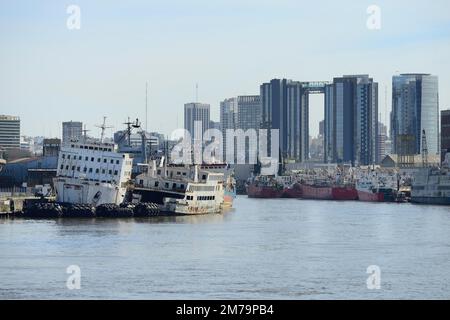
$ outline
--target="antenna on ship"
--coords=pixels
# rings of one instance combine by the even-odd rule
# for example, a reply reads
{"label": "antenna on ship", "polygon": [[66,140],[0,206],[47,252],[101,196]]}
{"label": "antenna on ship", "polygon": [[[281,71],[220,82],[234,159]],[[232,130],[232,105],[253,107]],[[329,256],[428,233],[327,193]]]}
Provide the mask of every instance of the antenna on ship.
{"label": "antenna on ship", "polygon": [[114,128],[111,126],[106,126],[106,118],[108,117],[104,116],[103,118],[103,122],[102,125],[98,125],[95,127],[101,128],[102,131],[101,132],[100,142],[103,143],[103,141],[105,134],[105,130],[109,128]]}

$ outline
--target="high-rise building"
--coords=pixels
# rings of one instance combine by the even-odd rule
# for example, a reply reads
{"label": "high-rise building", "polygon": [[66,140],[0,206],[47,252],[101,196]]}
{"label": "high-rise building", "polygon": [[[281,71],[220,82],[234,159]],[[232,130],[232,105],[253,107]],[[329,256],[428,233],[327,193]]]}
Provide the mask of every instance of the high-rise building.
{"label": "high-rise building", "polygon": [[450,151],[450,108],[449,110],[445,110],[441,111],[441,160],[443,161],[445,158],[445,154]]}
{"label": "high-rise building", "polygon": [[74,121],[70,121],[66,122],[62,122],[62,142],[63,144],[67,143],[71,141],[75,141],[80,140],[83,134],[82,122]]}
{"label": "high-rise building", "polygon": [[[302,82],[298,82],[284,79],[273,79],[269,83],[265,83],[260,86],[261,108],[261,128],[266,129],[279,129],[279,148],[283,157],[301,162],[307,160],[309,155],[309,112],[308,108],[309,102],[309,96],[308,91]],[[268,147],[269,156],[272,148],[269,140]]]}
{"label": "high-rise building", "polygon": [[15,116],[0,115],[0,148],[5,150],[10,149],[18,149],[21,147],[20,128],[20,118]]}
{"label": "high-rise building", "polygon": [[374,82],[368,75],[349,75],[333,79],[333,84],[325,86],[325,101],[324,156],[326,162],[343,162],[352,163],[352,165],[369,165],[377,162],[378,118],[378,83]]}
{"label": "high-rise building", "polygon": [[393,77],[392,82],[392,102],[391,125],[391,134],[393,153],[398,154],[406,153],[410,155],[420,154],[422,147],[422,138],[423,132],[425,132],[428,154],[432,155],[436,155],[440,154],[439,119],[438,77],[428,74],[402,74]]}
{"label": "high-rise building", "polygon": [[[195,138],[201,140],[204,132],[209,129],[210,121],[210,105],[202,103],[188,103],[184,105],[184,128],[190,133],[192,141]],[[201,122],[201,132],[195,132],[195,122]]]}
{"label": "high-rise building", "polygon": [[[249,141],[250,136],[244,141],[244,145],[240,146],[234,143],[234,148],[235,162],[238,154],[242,156],[241,161],[247,163],[250,158],[250,152],[252,151],[256,160],[257,144],[257,135],[261,125],[261,111],[260,96],[254,95],[250,96],[240,96],[227,99],[221,102],[220,119],[220,125],[223,136],[223,153],[226,158],[228,148],[227,135],[227,130],[231,129],[236,130],[241,129],[245,134],[250,129],[254,130],[256,138],[254,141]],[[254,148],[250,148],[253,143]]]}

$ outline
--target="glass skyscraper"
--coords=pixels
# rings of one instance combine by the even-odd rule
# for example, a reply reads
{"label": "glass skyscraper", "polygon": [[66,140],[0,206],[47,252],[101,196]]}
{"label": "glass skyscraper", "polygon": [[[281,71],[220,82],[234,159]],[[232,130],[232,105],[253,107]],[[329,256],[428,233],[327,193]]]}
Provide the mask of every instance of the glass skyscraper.
{"label": "glass skyscraper", "polygon": [[[300,162],[307,160],[309,157],[309,93],[307,84],[295,81],[283,79],[273,79],[269,83],[265,83],[260,86],[262,120],[261,125],[263,129],[279,129],[279,146],[283,157]],[[268,142],[268,154],[270,154],[271,146]]]}
{"label": "glass skyscraper", "polygon": [[350,75],[334,79],[333,84],[325,86],[325,108],[324,112],[325,116],[324,140],[325,162],[345,162],[354,165],[369,165],[377,162],[378,116],[378,83],[374,82],[368,75]]}
{"label": "glass skyscraper", "polygon": [[[422,136],[425,131],[428,153],[435,155],[440,153],[438,86],[438,77],[428,74],[402,74],[397,76],[393,76],[392,83],[392,104],[391,123],[392,147],[394,155],[405,151],[410,154],[420,154],[422,149]],[[411,144],[406,149],[405,144]]]}

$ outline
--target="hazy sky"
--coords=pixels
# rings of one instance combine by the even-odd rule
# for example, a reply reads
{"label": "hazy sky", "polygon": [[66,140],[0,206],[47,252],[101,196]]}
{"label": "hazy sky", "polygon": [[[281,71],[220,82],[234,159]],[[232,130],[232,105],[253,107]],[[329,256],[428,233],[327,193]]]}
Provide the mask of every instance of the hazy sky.
{"label": "hazy sky", "polygon": [[[380,85],[380,112],[385,120],[385,85],[388,89],[388,111],[391,107],[391,76],[397,73],[424,72],[439,75],[441,109],[450,108],[450,0],[416,1],[377,1],[351,0],[339,1],[236,0],[114,1],[74,0],[70,1],[0,0],[0,114],[19,115],[22,120],[22,135],[61,136],[61,121],[72,120],[84,121],[95,137],[101,132],[93,126],[102,122],[102,117],[107,115],[109,123],[119,130],[127,117],[145,119],[145,82],[149,82],[149,129],[169,134],[174,128],[183,126],[183,104],[195,100],[195,83],[199,83],[199,101],[211,104],[212,119],[219,121],[219,101],[233,96],[259,93],[259,85],[273,78],[288,78],[301,81],[328,80],[344,74],[370,74]],[[314,95],[311,99],[310,122],[311,134],[318,134],[318,122],[323,118],[323,97]],[[69,30],[66,25],[67,17],[66,9],[73,3],[81,8],[81,30]],[[367,7],[373,3],[381,7],[381,30],[367,29]]]}

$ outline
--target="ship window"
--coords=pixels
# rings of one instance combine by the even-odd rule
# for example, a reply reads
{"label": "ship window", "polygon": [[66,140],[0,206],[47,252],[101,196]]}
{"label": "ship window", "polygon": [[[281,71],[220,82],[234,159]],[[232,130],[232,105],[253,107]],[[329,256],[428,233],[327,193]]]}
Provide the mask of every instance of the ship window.
{"label": "ship window", "polygon": [[91,168],[89,168],[89,173],[92,173],[93,169]]}
{"label": "ship window", "polygon": [[116,169],[114,172],[114,175],[118,175],[118,171]]}
{"label": "ship window", "polygon": [[157,181],[155,181],[154,186],[157,187],[159,186],[159,182]]}
{"label": "ship window", "polygon": [[96,172],[97,173],[99,173],[99,169],[97,167]]}

